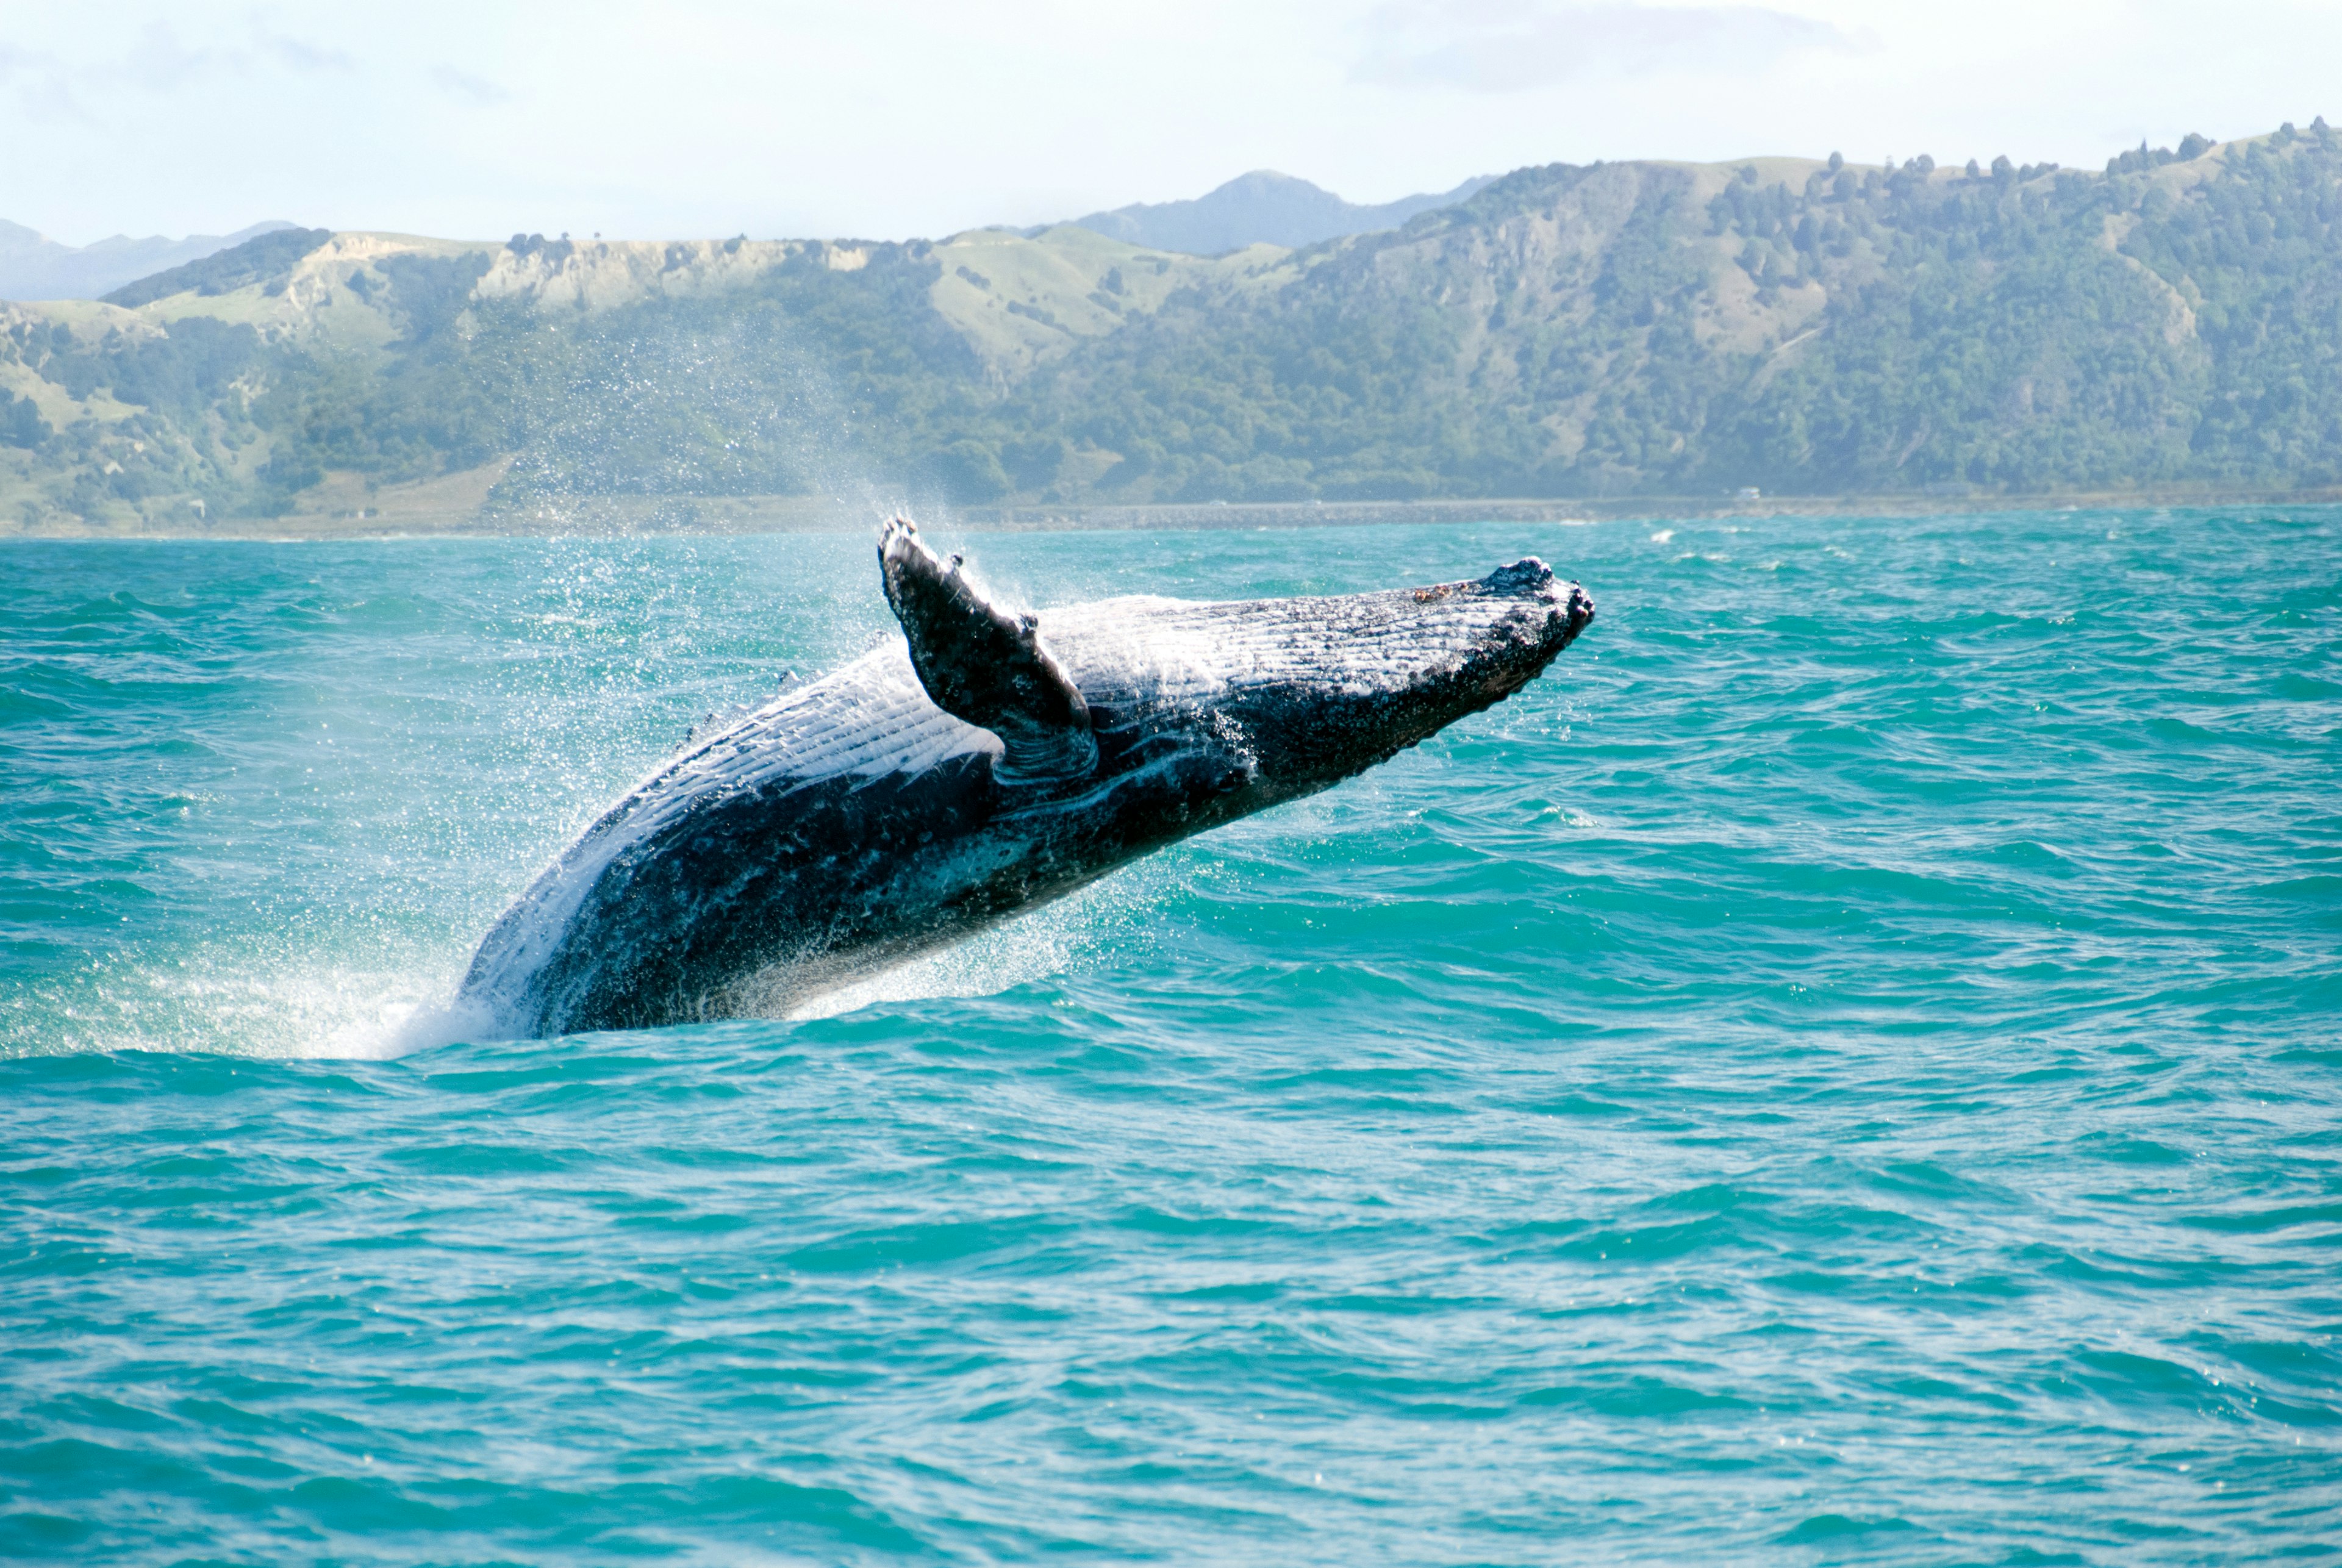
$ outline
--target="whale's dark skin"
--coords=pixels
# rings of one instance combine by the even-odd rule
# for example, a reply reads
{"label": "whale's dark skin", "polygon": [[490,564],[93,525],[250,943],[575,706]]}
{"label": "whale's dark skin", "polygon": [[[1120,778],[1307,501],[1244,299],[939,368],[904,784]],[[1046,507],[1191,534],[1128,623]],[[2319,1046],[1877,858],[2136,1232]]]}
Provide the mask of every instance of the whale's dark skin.
{"label": "whale's dark skin", "polygon": [[1127,598],[1019,616],[998,608],[899,518],[881,534],[881,575],[906,637],[812,684],[796,688],[667,764],[605,815],[496,923],[475,956],[462,996],[496,1031],[526,1037],[783,1012],[792,1003],[1077,888],[1150,849],[1346,779],[1505,697],[1541,673],[1594,616],[1590,598],[1531,558],[1469,582],[1357,595],[1209,604]]}

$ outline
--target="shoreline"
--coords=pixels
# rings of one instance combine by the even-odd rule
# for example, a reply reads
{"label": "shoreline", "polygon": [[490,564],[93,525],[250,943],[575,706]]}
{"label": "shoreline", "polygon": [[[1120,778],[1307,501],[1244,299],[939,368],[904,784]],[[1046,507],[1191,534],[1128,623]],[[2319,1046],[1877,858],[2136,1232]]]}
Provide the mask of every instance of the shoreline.
{"label": "shoreline", "polygon": [[[2153,490],[2028,494],[1646,495],[1605,498],[1505,498],[1389,501],[1166,504],[1099,505],[919,507],[933,522],[977,533],[1078,531],[1181,531],[1524,523],[1664,522],[1787,516],[1888,517],[2079,511],[2321,507],[2342,504],[2342,487],[2274,493]],[[116,541],[188,542],[331,542],[409,538],[636,537],[858,532],[876,525],[886,509],[803,496],[591,497],[546,505],[529,513],[402,505],[386,494],[383,505],[185,525],[154,526],[160,519],[0,531],[0,543]]]}

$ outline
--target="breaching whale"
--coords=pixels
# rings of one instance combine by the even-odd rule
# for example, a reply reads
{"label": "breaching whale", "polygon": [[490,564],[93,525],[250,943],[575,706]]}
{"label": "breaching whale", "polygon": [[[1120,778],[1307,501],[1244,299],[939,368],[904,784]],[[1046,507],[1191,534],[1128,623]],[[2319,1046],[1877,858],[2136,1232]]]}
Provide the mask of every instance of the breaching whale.
{"label": "breaching whale", "polygon": [[780,1013],[794,1002],[1065,894],[1164,844],[1337,783],[1504,699],[1544,670],[1595,614],[1586,593],[1530,557],[1474,580],[1388,592],[1223,603],[1126,597],[1018,615],[1002,608],[897,517],[878,542],[884,591],[906,634],[819,681],[793,688],[662,767],[586,830],[493,926],[472,961],[458,1004],[506,1036],[535,1036]]}

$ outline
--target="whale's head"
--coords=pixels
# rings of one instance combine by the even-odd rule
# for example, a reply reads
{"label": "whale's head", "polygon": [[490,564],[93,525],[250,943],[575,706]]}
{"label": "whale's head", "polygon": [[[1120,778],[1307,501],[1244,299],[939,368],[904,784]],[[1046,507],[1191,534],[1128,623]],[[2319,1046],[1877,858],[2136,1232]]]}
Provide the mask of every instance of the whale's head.
{"label": "whale's head", "polygon": [[1349,595],[1210,603],[1140,599],[1106,601],[1044,614],[1039,634],[1084,695],[1106,762],[1186,745],[1238,762],[1260,803],[1324,787],[1417,744],[1456,720],[1499,702],[1538,675],[1595,617],[1593,601],[1577,584],[1559,579],[1542,561],[1526,557],[1475,580]]}
{"label": "whale's head", "polygon": [[1531,557],[1473,580],[1357,594],[1209,603],[1127,597],[1021,614],[997,605],[963,573],[961,558],[939,559],[900,518],[882,534],[879,557],[889,602],[903,624],[914,672],[937,707],[996,736],[1002,748],[994,773],[1000,784],[1048,800],[1116,792],[1196,804],[1205,796],[1238,814],[1349,776],[1505,698],[1541,673],[1594,617],[1592,599]]}

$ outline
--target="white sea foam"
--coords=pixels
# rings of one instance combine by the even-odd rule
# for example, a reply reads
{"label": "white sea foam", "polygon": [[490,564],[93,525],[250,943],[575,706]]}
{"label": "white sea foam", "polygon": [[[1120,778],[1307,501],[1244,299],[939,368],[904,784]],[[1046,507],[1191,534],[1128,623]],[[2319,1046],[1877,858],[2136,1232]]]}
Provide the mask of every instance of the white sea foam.
{"label": "white sea foam", "polygon": [[1065,971],[1072,962],[1078,936],[1053,927],[1050,912],[1031,916],[945,950],[925,954],[840,986],[808,996],[785,1014],[790,1020],[815,1020],[837,1016],[875,1005],[940,998],[970,998],[992,995]]}
{"label": "white sea foam", "polygon": [[1179,874],[1165,861],[1149,861],[1126,868],[1066,897],[937,952],[930,953],[803,999],[786,1014],[794,1021],[824,1019],[892,1003],[992,996],[1027,984],[1079,972],[1111,956],[1124,961],[1150,937],[1152,917]]}
{"label": "white sea foam", "polygon": [[[274,955],[197,955],[176,962],[123,964],[49,1013],[65,1027],[47,1030],[37,1054],[131,1051],[214,1053],[281,1059],[391,1059],[476,1034],[478,1020],[459,1016],[446,1004],[455,975],[445,964],[415,969],[378,969]],[[20,1054],[6,1044],[0,1044],[0,1054]]]}

